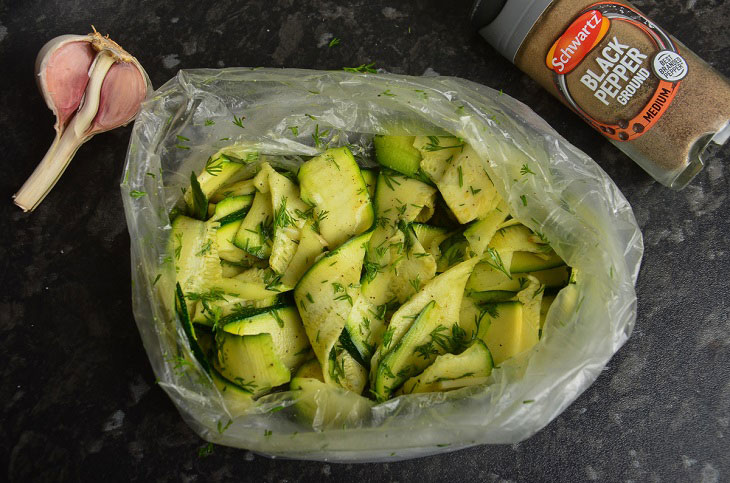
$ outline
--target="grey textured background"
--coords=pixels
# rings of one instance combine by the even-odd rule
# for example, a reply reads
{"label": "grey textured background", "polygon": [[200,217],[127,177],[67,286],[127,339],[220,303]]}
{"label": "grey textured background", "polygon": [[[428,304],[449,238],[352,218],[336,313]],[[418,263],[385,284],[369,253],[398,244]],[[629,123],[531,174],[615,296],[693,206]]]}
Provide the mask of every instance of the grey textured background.
{"label": "grey textured background", "polygon": [[[676,193],[662,187],[497,54],[467,27],[470,0],[401,2],[360,0],[333,2],[315,0],[186,2],[78,1],[0,1],[0,139],[2,171],[0,187],[0,393],[0,480],[75,480],[200,481],[224,479],[267,481],[357,480],[362,481],[462,480],[511,481],[730,481],[730,424],[730,225],[728,149],[686,189]],[[495,87],[527,103],[572,142],[595,158],[630,199],[645,236],[646,252],[638,286],[639,315],[634,334],[597,381],[568,410],[533,438],[513,446],[484,446],[407,462],[372,465],[348,465],[272,460],[221,446],[206,458],[197,457],[203,443],[187,428],[162,390],[156,386],[132,318],[130,303],[129,245],[118,187],[130,129],[100,135],[82,147],[61,181],[35,214],[23,214],[9,200],[51,144],[53,119],[33,84],[33,58],[45,41],[58,34],[87,32],[92,23],[137,56],[158,87],[182,67],[275,66],[332,69],[372,62],[393,73],[455,75]],[[721,71],[730,75],[729,3],[722,0],[643,0],[635,3]],[[336,48],[326,46],[334,35],[342,40]]]}

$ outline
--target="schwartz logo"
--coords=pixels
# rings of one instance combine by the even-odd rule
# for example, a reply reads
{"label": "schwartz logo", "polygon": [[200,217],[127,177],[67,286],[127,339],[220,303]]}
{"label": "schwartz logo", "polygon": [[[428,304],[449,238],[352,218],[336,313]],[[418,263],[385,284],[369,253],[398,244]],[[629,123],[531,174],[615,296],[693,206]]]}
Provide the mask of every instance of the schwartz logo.
{"label": "schwartz logo", "polygon": [[574,69],[583,59],[605,36],[610,26],[610,20],[602,15],[599,10],[592,10],[583,14],[571,24],[565,32],[553,45],[546,58],[547,67],[561,75],[565,75]]}

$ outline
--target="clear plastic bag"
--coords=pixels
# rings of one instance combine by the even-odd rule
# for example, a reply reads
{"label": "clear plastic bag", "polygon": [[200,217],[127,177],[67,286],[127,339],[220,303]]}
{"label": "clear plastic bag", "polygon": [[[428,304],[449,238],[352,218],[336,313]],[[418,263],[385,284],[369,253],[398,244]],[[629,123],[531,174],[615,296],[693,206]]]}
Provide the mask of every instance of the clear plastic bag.
{"label": "clear plastic bag", "polygon": [[[610,358],[628,339],[636,318],[635,284],[643,251],[642,237],[630,206],[615,184],[594,161],[568,143],[525,105],[490,88],[457,78],[353,74],[342,72],[239,68],[235,69],[182,71],[148,99],[134,125],[121,187],[131,241],[134,315],[154,372],[188,424],[204,439],[273,456],[332,461],[379,461],[418,457],[485,443],[514,443],[531,436],[555,418],[594,381]],[[402,396],[381,404],[357,405],[346,429],[304,426],[292,416],[296,393],[280,392],[263,397],[250,407],[236,408],[226,404],[201,367],[177,356],[190,353],[187,340],[173,309],[174,269],[171,261],[169,212],[177,204],[193,170],[199,173],[210,154],[234,143],[242,151],[276,155],[316,155],[323,147],[350,144],[361,162],[366,163],[373,133],[404,134],[452,134],[465,139],[486,161],[484,167],[517,218],[546,236],[557,253],[579,273],[578,281],[562,290],[550,310],[542,338],[534,349],[504,363],[492,373],[492,384],[444,393]],[[314,399],[323,406],[327,399],[324,395]]]}

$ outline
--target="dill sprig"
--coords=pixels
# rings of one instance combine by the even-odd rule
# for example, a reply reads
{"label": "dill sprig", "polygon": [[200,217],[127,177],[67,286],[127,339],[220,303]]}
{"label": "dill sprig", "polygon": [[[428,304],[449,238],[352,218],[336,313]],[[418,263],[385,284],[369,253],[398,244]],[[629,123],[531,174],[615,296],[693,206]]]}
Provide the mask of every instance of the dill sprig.
{"label": "dill sprig", "polygon": [[531,174],[535,175],[535,172],[534,172],[530,169],[528,164],[524,163],[526,164],[523,164],[520,170],[520,174],[524,176],[524,175]]}
{"label": "dill sprig", "polygon": [[356,67],[343,67],[343,71],[354,73],[377,73],[377,70],[373,67],[375,67],[375,62],[367,64],[362,64]]}
{"label": "dill sprig", "polygon": [[512,281],[512,277],[509,271],[506,269],[504,264],[498,251],[491,247],[487,248],[487,253],[490,259],[485,259],[485,263],[496,270],[500,271],[506,275]]}
{"label": "dill sprig", "polygon": [[241,115],[243,116],[237,117],[235,114],[233,117],[233,124],[243,129],[244,128],[243,124],[243,120],[246,119],[245,116]]}

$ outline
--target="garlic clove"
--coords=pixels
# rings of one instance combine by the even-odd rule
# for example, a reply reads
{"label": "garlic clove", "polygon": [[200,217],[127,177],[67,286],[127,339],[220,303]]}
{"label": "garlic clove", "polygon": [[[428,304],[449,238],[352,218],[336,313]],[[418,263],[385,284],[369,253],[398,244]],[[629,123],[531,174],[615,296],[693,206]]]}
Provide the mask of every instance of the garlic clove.
{"label": "garlic clove", "polygon": [[53,39],[44,45],[37,58],[36,65],[36,73],[39,87],[49,108],[53,111],[57,119],[55,126],[56,131],[60,133],[64,130],[81,101],[89,79],[89,68],[93,62],[96,54],[87,36],[65,35]]}
{"label": "garlic clove", "polygon": [[104,78],[100,93],[99,109],[87,134],[93,134],[113,129],[125,125],[135,117],[141,103],[147,95],[146,83],[137,67],[129,63],[115,63],[110,68]]}
{"label": "garlic clove", "polygon": [[49,107],[56,115],[56,138],[44,158],[21,188],[13,197],[15,203],[25,211],[32,211],[42,201],[58,180],[80,146],[94,135],[126,124],[136,117],[142,102],[152,89],[149,77],[137,60],[107,36],[103,36],[94,29],[93,33],[83,36],[69,35],[58,37],[49,42],[41,49],[36,62],[39,87]]}

